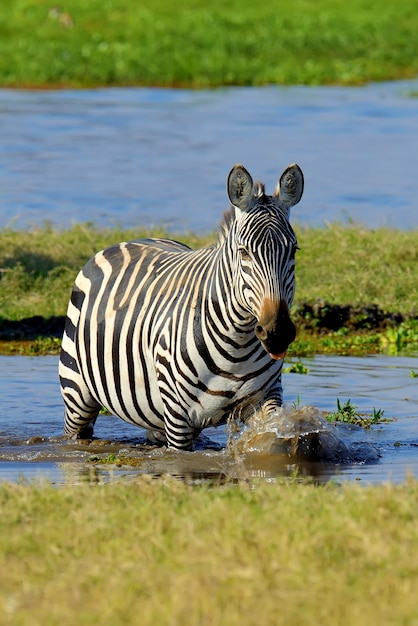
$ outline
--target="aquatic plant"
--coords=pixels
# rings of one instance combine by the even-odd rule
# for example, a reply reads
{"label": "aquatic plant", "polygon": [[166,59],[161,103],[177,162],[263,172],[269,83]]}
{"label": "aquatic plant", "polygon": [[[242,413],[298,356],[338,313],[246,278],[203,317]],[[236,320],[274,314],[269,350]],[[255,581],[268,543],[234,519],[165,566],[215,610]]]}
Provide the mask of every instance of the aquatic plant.
{"label": "aquatic plant", "polygon": [[331,422],[342,422],[356,425],[366,429],[370,428],[373,424],[381,423],[383,419],[384,410],[373,408],[373,413],[370,415],[360,414],[355,406],[352,404],[350,398],[343,404],[341,403],[339,398],[337,398],[337,411],[335,412],[324,414],[324,417]]}
{"label": "aquatic plant", "polygon": [[403,322],[396,327],[387,329],[385,333],[381,335],[380,339],[382,346],[384,346],[389,354],[396,354],[403,351],[407,348],[412,351],[418,351],[418,319],[411,319]]}
{"label": "aquatic plant", "polygon": [[292,363],[288,366],[283,369],[283,373],[287,373],[308,374],[310,370],[309,369],[300,359],[299,361]]}

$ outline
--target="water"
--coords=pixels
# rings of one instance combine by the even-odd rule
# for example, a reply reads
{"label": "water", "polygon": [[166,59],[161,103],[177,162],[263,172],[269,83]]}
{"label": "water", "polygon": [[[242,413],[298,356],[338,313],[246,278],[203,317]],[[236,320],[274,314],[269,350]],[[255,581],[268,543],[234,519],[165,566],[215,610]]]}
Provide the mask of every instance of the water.
{"label": "water", "polygon": [[[387,481],[402,482],[409,473],[418,479],[418,379],[409,375],[418,370],[418,358],[372,356],[359,358],[320,356],[303,361],[309,369],[308,375],[284,374],[284,388],[287,410],[294,420],[294,433],[310,420],[313,425],[311,430],[321,431],[315,415],[323,411],[335,411],[337,396],[342,403],[349,399],[361,412],[372,413],[374,408],[384,410],[384,417],[390,420],[366,430],[343,425],[332,431],[350,452],[351,458],[321,460],[289,455],[289,448],[281,445],[285,440],[276,439],[271,446],[271,429],[253,425],[250,439],[225,450],[228,435],[225,428],[207,429],[195,453],[182,453],[145,445],[145,432],[111,416],[100,416],[96,426],[94,442],[69,442],[62,439],[63,411],[57,377],[58,357],[0,357],[0,480],[44,479],[58,485],[133,479],[140,473],[155,475],[170,473],[185,480],[252,480],[258,478],[270,481],[282,476],[298,475],[314,477],[318,482],[359,480],[365,484]],[[100,459],[110,454],[128,456],[138,461],[135,467],[110,467],[89,463],[90,458]],[[293,435],[290,428],[286,441]],[[306,409],[307,404],[318,409]]]}
{"label": "water", "polygon": [[291,87],[233,88],[197,91],[143,88],[49,91],[0,90],[0,226],[24,227],[43,224],[46,219],[61,228],[76,222],[92,221],[103,226],[137,227],[163,223],[174,230],[210,231],[216,228],[226,207],[226,177],[233,164],[241,161],[256,178],[262,179],[271,193],[279,175],[288,164],[295,161],[302,166],[306,181],[304,199],[293,211],[294,219],[303,224],[322,225],[326,222],[353,220],[371,227],[386,225],[404,229],[417,227],[416,200],[418,193],[416,158],[418,147],[418,114],[418,80],[375,84],[357,88],[329,87]]}
{"label": "water", "polygon": [[[303,200],[293,211],[293,219],[303,224],[322,225],[327,222],[353,220],[371,227],[381,225],[416,229],[418,113],[418,80],[367,85],[359,88],[324,87],[320,88],[296,87],[232,88],[202,91],[153,89],[113,89],[54,91],[0,90],[0,227],[26,228],[49,221],[59,228],[90,220],[101,226],[137,227],[163,223],[173,230],[207,231],[215,229],[226,206],[226,176],[234,163],[242,162],[256,178],[262,178],[271,194],[280,172],[291,162],[297,161],[304,171],[306,184]],[[308,361],[310,375],[287,374],[284,378],[286,401],[333,412],[337,399],[350,400],[364,413],[383,408],[390,421],[367,432],[341,427],[337,434],[350,451],[363,450],[367,464],[352,457],[351,462],[295,461],[280,447],[284,440],[264,442],[261,449],[225,452],[226,431],[206,431],[213,445],[203,438],[197,451],[190,455],[145,447],[143,433],[112,417],[100,417],[94,444],[70,444],[62,440],[62,406],[58,387],[56,357],[0,357],[0,479],[45,477],[57,484],[132,478],[139,472],[154,474],[167,472],[195,480],[262,477],[268,480],[298,471],[324,482],[333,478],[376,483],[385,480],[402,481],[408,471],[418,477],[417,381],[408,374],[418,369],[417,359],[374,357],[360,359],[321,357]],[[140,469],[101,468],[87,463],[88,457],[122,453],[138,458]],[[370,460],[374,449],[379,459]]]}

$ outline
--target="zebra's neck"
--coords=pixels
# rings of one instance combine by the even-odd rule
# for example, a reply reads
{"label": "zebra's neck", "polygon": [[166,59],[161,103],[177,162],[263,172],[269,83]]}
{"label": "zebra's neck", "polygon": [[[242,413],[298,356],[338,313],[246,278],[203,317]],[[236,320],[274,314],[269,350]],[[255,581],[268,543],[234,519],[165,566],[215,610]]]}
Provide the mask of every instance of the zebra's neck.
{"label": "zebra's neck", "polygon": [[205,285],[203,289],[205,305],[207,309],[215,313],[217,324],[232,338],[239,343],[242,341],[246,344],[253,338],[256,319],[249,311],[242,306],[236,296],[237,280],[233,270],[235,266],[231,258],[231,249],[226,240],[224,243],[214,248],[211,252],[213,256],[212,271],[208,272],[205,278]]}

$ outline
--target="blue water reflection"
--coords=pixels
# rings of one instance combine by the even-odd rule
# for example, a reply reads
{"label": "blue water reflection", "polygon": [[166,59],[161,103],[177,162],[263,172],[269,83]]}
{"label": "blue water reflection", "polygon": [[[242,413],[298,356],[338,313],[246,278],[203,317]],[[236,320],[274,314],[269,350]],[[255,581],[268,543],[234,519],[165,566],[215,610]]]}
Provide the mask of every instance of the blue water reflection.
{"label": "blue water reflection", "polygon": [[418,148],[418,97],[418,80],[346,88],[338,87],[289,87],[235,88],[200,91],[142,88],[52,91],[0,90],[0,227],[38,225],[47,220],[60,227],[76,222],[92,221],[100,225],[131,227],[163,223],[174,230],[214,230],[227,203],[225,188],[226,177],[233,163],[243,162],[255,177],[263,179],[271,193],[279,174],[289,162],[298,161],[306,175],[306,191],[302,201],[292,213],[301,224],[322,225],[326,222],[353,220],[369,226],[388,225],[405,229],[417,227],[416,199],[418,195],[416,156]]}

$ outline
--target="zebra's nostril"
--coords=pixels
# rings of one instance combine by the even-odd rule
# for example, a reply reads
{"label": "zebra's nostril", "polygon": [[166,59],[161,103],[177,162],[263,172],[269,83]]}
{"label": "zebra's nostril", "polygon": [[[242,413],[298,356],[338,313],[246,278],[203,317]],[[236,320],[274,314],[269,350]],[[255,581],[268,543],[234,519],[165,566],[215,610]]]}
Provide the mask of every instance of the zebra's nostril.
{"label": "zebra's nostril", "polygon": [[265,340],[267,336],[267,334],[265,330],[262,325],[257,325],[255,329],[255,333],[259,340]]}

